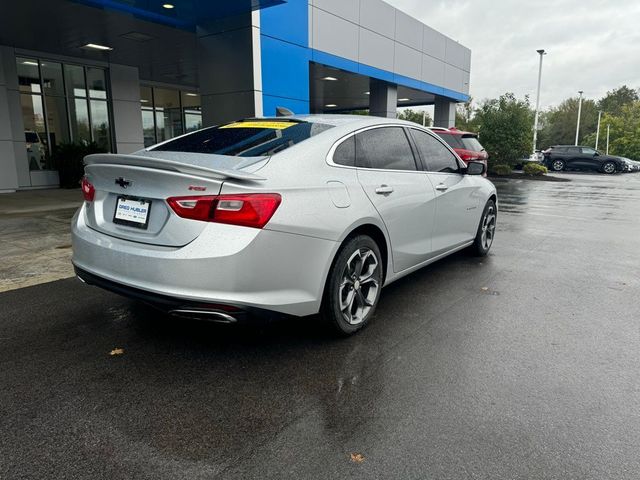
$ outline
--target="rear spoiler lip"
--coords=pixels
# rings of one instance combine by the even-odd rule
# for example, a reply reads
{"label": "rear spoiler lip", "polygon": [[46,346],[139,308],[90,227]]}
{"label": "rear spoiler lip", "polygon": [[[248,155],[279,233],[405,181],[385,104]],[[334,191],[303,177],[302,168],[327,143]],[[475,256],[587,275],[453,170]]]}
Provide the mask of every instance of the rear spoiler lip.
{"label": "rear spoiler lip", "polygon": [[267,179],[258,175],[240,170],[222,169],[216,169],[170,160],[147,156],[133,155],[109,154],[92,154],[84,157],[84,165],[86,166],[102,164],[146,167],[194,175],[221,180],[227,178],[249,181],[264,181]]}

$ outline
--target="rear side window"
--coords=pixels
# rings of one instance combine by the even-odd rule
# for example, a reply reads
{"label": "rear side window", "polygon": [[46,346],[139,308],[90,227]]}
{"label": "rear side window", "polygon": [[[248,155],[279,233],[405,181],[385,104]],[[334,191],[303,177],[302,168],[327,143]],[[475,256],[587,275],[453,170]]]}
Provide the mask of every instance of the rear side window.
{"label": "rear side window", "polygon": [[352,166],[352,167],[356,165],[356,147],[355,136],[351,136],[339,145],[334,152],[333,157],[333,161],[335,164],[347,166]]}
{"label": "rear side window", "polygon": [[227,155],[244,157],[259,156],[270,156],[331,128],[331,125],[317,123],[303,122],[254,120],[250,121],[238,122],[204,129],[157,146],[153,150]]}
{"label": "rear side window", "polygon": [[454,173],[459,170],[459,166],[455,156],[440,142],[429,134],[419,130],[411,129],[411,132],[421,156],[426,163],[427,170],[431,172]]}
{"label": "rear side window", "polygon": [[453,134],[438,131],[434,131],[438,136],[444,140],[447,144],[453,148],[466,149],[466,148],[461,139],[459,135],[451,135]]}
{"label": "rear side window", "polygon": [[412,150],[403,128],[399,127],[384,127],[364,131],[355,135],[356,149],[356,163],[357,167],[380,169],[405,170],[417,170]]}

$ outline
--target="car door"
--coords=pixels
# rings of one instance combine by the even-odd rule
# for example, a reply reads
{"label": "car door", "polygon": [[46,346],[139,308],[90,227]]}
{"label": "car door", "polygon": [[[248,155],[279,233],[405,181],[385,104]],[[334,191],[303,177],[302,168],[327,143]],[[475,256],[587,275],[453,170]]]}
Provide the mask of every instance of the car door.
{"label": "car door", "polygon": [[390,241],[394,272],[399,272],[414,266],[428,259],[432,251],[432,238],[435,210],[435,192],[425,173],[420,170],[406,132],[402,126],[385,126],[372,128],[359,132],[355,135],[356,165],[358,179],[367,196],[375,207],[387,229]]}
{"label": "car door", "polygon": [[433,135],[425,131],[411,128],[411,133],[424,167],[428,173],[428,177],[436,191],[436,210],[432,246],[434,256],[468,242],[475,237],[483,207],[480,202],[480,186],[476,177],[465,175],[460,162],[454,153]]}
{"label": "car door", "polygon": [[593,170],[600,170],[601,164],[600,160],[599,155],[595,149],[587,147],[581,147],[582,158],[581,162],[584,167],[582,168],[587,168]]}
{"label": "car door", "polygon": [[567,157],[566,164],[568,168],[577,169],[584,169],[589,168],[589,164],[582,151],[581,147],[567,147]]}

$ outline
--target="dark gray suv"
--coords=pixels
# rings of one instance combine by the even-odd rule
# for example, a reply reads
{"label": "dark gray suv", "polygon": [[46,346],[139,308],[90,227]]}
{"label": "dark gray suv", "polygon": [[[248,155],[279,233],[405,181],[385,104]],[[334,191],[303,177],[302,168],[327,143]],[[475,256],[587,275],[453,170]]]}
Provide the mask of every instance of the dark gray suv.
{"label": "dark gray suv", "polygon": [[626,166],[624,160],[619,157],[602,154],[591,147],[563,145],[559,145],[551,147],[544,152],[544,159],[543,164],[552,171],[575,170],[588,170],[597,171],[608,174],[624,171]]}

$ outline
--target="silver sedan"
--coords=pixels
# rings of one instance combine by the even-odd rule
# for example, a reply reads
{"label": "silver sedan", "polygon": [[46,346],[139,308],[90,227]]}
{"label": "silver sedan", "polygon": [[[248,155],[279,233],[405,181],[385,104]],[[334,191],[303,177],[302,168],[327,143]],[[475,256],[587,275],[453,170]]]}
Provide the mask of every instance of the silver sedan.
{"label": "silver sedan", "polygon": [[85,202],[72,220],[73,261],[78,277],[85,282],[150,303],[176,315],[206,317],[216,321],[233,322],[249,315],[271,313],[304,316],[320,313],[341,334],[351,334],[363,327],[373,316],[383,286],[460,249],[469,248],[478,255],[486,255],[493,243],[497,216],[497,200],[495,186],[483,177],[484,164],[471,162],[467,167],[444,142],[427,130],[415,124],[396,120],[361,116],[309,115],[273,118],[249,119],[199,130],[132,154],[100,154],[88,156],[82,186]]}

